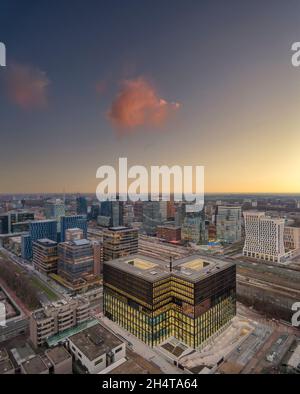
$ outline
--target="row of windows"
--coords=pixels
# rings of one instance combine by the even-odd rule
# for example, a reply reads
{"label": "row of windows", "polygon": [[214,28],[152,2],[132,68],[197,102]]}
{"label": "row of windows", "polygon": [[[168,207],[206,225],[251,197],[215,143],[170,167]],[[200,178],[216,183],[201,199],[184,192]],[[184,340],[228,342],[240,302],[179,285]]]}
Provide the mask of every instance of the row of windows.
{"label": "row of windows", "polygon": [[206,312],[196,319],[187,316],[178,310],[174,309],[174,305],[170,305],[162,312],[158,315],[151,318],[147,315],[121,301],[112,294],[104,292],[104,314],[119,324],[134,335],[149,345],[157,345],[169,337],[174,336],[181,341],[192,347],[197,347],[228,322],[235,314],[235,297],[226,297]]}

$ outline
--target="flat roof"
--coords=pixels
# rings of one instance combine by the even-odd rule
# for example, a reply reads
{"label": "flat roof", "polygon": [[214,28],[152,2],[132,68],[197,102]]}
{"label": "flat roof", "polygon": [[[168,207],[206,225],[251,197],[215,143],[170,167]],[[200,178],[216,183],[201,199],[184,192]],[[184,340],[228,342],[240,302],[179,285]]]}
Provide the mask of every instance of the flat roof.
{"label": "flat roof", "polygon": [[[201,280],[222,270],[234,265],[234,263],[219,258],[214,256],[208,256],[192,255],[172,261],[172,275],[185,280],[194,282]],[[104,262],[104,265],[110,266],[144,279],[151,282],[155,282],[170,276],[170,263],[140,254],[135,254],[129,256],[123,257],[113,260]]]}
{"label": "flat roof", "polygon": [[158,225],[157,228],[161,228],[173,230],[181,230],[181,227],[179,226],[174,225],[176,224],[172,225],[174,224],[169,224],[165,225]]}
{"label": "flat roof", "polygon": [[0,351],[0,362],[1,362],[8,359],[8,354],[6,349],[5,348],[1,348]]}
{"label": "flat roof", "polygon": [[113,227],[107,227],[109,228],[105,231],[109,230],[110,231],[127,231],[131,230],[129,231],[136,230],[128,227],[122,226],[115,226]]}
{"label": "flat roof", "polygon": [[1,361],[0,364],[0,375],[3,374],[7,373],[9,371],[14,370],[14,368],[12,362],[8,359],[4,361]]}
{"label": "flat roof", "polygon": [[44,239],[39,239],[36,241],[34,242],[37,242],[41,244],[48,245],[53,245],[53,246],[57,244],[58,243],[54,241],[47,238],[42,238]]}
{"label": "flat roof", "polygon": [[52,363],[56,365],[72,357],[68,351],[62,346],[59,346],[46,350],[45,355],[46,353],[46,355]]}
{"label": "flat roof", "polygon": [[36,356],[26,361],[21,364],[27,374],[40,374],[40,373],[48,371],[48,367],[47,366],[44,362],[40,356]]}
{"label": "flat roof", "polygon": [[91,361],[92,361],[103,355],[108,353],[114,348],[124,343],[113,334],[100,324],[99,323],[82,331],[68,338],[71,342]]}
{"label": "flat roof", "polygon": [[78,240],[77,240],[69,241],[77,246],[89,245],[90,243],[90,241],[86,239],[80,239]]}

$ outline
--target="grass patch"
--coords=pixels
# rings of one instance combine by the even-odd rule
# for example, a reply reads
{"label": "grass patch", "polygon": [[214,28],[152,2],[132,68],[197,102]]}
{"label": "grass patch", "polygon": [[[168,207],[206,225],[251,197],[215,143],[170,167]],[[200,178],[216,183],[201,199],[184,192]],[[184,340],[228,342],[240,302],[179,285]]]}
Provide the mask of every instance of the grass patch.
{"label": "grass patch", "polygon": [[44,292],[46,294],[50,301],[54,301],[58,300],[58,296],[47,286],[37,278],[36,277],[32,277],[31,276],[30,281],[35,288],[39,290]]}

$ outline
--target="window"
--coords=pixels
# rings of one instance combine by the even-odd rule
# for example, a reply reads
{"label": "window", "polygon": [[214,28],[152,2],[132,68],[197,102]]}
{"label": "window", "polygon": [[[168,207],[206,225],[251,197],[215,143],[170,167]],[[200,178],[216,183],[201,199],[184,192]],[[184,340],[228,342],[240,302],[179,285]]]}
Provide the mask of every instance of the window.
{"label": "window", "polygon": [[122,350],[122,347],[121,347],[117,349],[116,348],[115,353],[117,353]]}
{"label": "window", "polygon": [[103,358],[100,359],[96,361],[95,362],[94,364],[95,366],[103,362]]}

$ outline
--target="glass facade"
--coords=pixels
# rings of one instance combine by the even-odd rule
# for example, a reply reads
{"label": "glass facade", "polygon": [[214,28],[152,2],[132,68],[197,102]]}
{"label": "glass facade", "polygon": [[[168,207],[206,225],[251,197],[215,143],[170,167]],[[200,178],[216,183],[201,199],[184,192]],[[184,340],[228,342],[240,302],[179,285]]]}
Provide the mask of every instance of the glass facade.
{"label": "glass facade", "polygon": [[76,228],[80,228],[83,232],[83,237],[87,239],[87,220],[85,216],[81,215],[74,215],[72,216],[62,216],[60,220],[61,238],[60,242],[65,242],[65,238],[66,232],[67,229]]}
{"label": "glass facade", "polygon": [[178,277],[175,272],[170,274],[165,278],[155,282],[151,282],[109,266],[105,266],[104,273],[104,312],[106,316],[139,338],[150,346],[155,346],[172,336],[195,349],[232,319],[236,312],[236,297],[235,266],[233,265],[202,280],[194,282]]}

